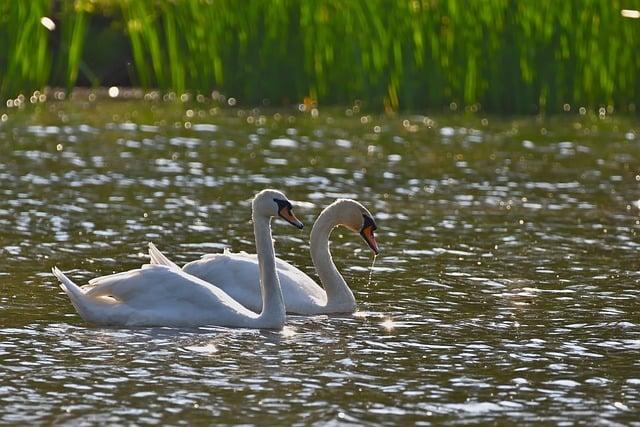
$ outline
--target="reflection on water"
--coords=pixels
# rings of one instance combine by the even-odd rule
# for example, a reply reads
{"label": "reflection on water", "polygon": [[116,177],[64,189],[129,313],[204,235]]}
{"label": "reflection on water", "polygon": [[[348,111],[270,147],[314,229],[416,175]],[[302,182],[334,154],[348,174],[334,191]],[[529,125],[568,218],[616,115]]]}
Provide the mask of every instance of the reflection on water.
{"label": "reflection on water", "polygon": [[[640,144],[632,122],[586,119],[496,121],[457,117],[345,118],[338,112],[317,117],[240,110],[226,113],[200,105],[184,107],[136,102],[44,104],[38,111],[10,112],[8,121],[0,123],[0,247],[0,364],[0,420],[4,423],[88,423],[191,424],[195,423],[316,424],[359,422],[388,424],[471,423],[476,421],[625,423],[636,421],[640,402],[639,250]],[[292,200],[302,200],[295,213],[310,225],[322,208],[338,197],[356,197],[376,215],[382,252],[375,262],[359,237],[341,228],[333,233],[332,255],[356,294],[360,309],[354,316],[291,317],[283,332],[206,328],[190,329],[102,329],[86,327],[49,272],[53,264],[70,271],[76,282],[143,264],[148,240],[181,263],[224,248],[254,251],[249,208],[254,191],[268,186],[284,189]],[[276,222],[274,228],[277,254],[313,275],[306,236]]]}

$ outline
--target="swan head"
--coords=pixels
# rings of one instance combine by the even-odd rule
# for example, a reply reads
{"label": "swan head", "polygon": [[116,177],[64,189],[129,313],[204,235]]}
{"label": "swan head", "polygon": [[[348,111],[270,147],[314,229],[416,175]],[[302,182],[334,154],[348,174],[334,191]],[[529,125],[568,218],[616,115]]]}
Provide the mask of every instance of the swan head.
{"label": "swan head", "polygon": [[374,232],[377,228],[373,215],[360,203],[351,199],[339,199],[333,204],[338,211],[338,215],[341,225],[361,235],[369,247],[376,255],[379,254],[379,248],[375,238]]}
{"label": "swan head", "polygon": [[297,228],[302,229],[303,227],[303,223],[295,217],[292,211],[292,205],[286,196],[281,192],[276,190],[266,189],[258,193],[254,198],[252,204],[253,211],[255,215],[260,215],[266,217],[273,217],[278,216]]}

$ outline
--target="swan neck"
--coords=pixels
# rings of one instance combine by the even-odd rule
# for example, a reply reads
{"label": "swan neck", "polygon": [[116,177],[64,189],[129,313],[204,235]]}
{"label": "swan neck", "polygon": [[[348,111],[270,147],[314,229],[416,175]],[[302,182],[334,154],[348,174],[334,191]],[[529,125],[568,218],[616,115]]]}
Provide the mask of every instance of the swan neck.
{"label": "swan neck", "polygon": [[327,295],[327,308],[333,309],[337,312],[347,312],[354,311],[356,306],[355,298],[351,290],[333,262],[329,247],[329,238],[333,229],[341,223],[336,211],[336,206],[332,205],[325,209],[320,215],[316,221],[312,229],[310,239],[310,248],[312,261]]}
{"label": "swan neck", "polygon": [[262,310],[259,316],[260,322],[269,327],[267,324],[273,322],[275,327],[284,325],[286,315],[286,311],[284,302],[276,269],[275,254],[271,230],[271,217],[255,216],[253,218],[256,246],[260,275],[260,284],[262,299]]}

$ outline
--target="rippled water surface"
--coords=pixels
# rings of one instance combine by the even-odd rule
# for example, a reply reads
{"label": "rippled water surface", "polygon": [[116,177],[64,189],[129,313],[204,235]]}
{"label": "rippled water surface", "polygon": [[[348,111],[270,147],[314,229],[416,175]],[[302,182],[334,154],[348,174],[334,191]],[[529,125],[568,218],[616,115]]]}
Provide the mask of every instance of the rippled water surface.
{"label": "rippled water surface", "polygon": [[[635,121],[574,116],[549,120],[411,116],[377,117],[341,110],[312,116],[305,113],[217,109],[205,104],[173,104],[126,101],[49,103],[4,113],[0,127],[0,423],[232,424],[318,425],[352,423],[397,425],[464,424],[482,421],[610,424],[640,424],[640,131]],[[265,187],[280,188],[299,203],[295,213],[310,226],[322,208],[338,197],[356,197],[377,216],[381,251],[368,281],[373,258],[359,237],[341,228],[333,232],[332,254],[358,299],[359,312],[349,317],[290,317],[284,332],[203,328],[108,329],[89,326],[77,314],[49,271],[56,264],[80,284],[102,274],[134,268],[146,261],[146,243],[152,241],[179,263],[225,248],[254,251],[249,202],[254,192]],[[308,234],[275,222],[276,254],[313,274],[308,252]]]}

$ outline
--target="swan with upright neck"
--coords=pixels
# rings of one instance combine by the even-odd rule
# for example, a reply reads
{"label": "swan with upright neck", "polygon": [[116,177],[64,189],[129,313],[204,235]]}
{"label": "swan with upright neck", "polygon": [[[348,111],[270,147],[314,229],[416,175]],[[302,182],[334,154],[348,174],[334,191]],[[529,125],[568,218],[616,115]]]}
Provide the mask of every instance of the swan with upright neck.
{"label": "swan with upright neck", "polygon": [[[311,231],[310,242],[311,258],[323,286],[318,285],[313,279],[299,269],[280,259],[275,260],[287,312],[305,315],[340,313],[353,313],[356,308],[355,298],[351,290],[333,262],[329,249],[329,237],[334,228],[341,225],[360,234],[375,254],[379,251],[374,232],[377,227],[372,215],[367,209],[355,200],[347,199],[339,199],[324,209],[317,219]],[[225,252],[221,254],[209,254],[184,266],[183,271],[209,282],[214,283],[246,307],[257,312],[261,310],[263,305],[260,299],[258,277],[258,259],[253,254]],[[177,266],[159,251],[154,245],[150,244],[149,252],[152,264]]]}
{"label": "swan with upright neck", "polygon": [[271,218],[277,215],[300,229],[303,225],[292,213],[291,204],[283,193],[273,190],[264,190],[255,196],[252,205],[252,217],[256,242],[262,310],[257,314],[245,307],[222,289],[172,266],[162,265],[146,265],[139,269],[97,278],[90,281],[88,286],[80,288],[55,267],[53,274],[60,280],[62,289],[66,292],[74,306],[83,319],[93,324],[130,327],[137,326],[164,326],[187,327],[210,325],[230,327],[281,329],[287,317],[276,268],[276,261],[271,231]]}

